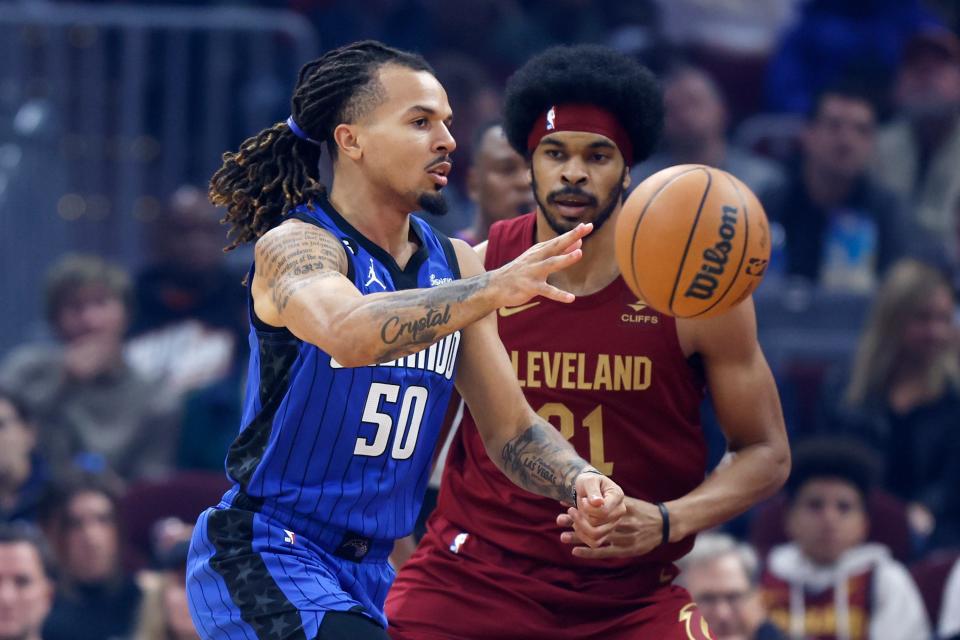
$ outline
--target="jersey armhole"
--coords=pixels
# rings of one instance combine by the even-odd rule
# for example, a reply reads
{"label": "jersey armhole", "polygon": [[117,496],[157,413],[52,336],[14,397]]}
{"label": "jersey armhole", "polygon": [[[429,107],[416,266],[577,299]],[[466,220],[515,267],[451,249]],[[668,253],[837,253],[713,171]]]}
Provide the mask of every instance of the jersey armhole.
{"label": "jersey armhole", "polygon": [[430,227],[442,248],[448,264],[456,279],[458,280],[462,278],[459,262],[454,248],[450,239],[444,234],[428,223]]}
{"label": "jersey armhole", "polygon": [[493,268],[501,266],[499,262],[499,248],[502,243],[503,232],[505,228],[505,221],[498,221],[491,226],[488,233],[486,248],[483,261],[485,270],[489,271]]}

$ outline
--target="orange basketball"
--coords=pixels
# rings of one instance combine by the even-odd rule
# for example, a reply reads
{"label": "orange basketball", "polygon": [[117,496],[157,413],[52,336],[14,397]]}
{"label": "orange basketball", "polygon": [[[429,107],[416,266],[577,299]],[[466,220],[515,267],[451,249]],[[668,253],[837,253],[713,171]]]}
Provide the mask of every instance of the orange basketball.
{"label": "orange basketball", "polygon": [[756,196],[738,179],[725,171],[701,165],[678,165],[660,171],[642,182],[626,200],[616,225],[616,257],[625,281],[635,294],[656,310],[669,315],[685,318],[714,316],[725,312],[749,296],[761,282],[770,257],[770,235],[766,215]]}

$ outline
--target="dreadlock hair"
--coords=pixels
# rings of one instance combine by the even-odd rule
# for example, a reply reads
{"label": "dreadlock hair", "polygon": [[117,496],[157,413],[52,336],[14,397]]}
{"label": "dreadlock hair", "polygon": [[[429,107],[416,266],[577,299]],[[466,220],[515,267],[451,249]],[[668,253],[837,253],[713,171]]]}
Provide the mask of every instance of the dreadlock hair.
{"label": "dreadlock hair", "polygon": [[319,180],[319,163],[323,142],[334,158],[336,150],[333,133],[338,124],[354,122],[377,106],[385,96],[377,77],[378,70],[385,64],[395,64],[417,71],[435,72],[420,55],[395,49],[373,40],[365,40],[335,49],[301,67],[291,102],[291,114],[296,124],[316,143],[297,137],[285,122],[277,123],[244,141],[237,152],[228,152],[223,155],[223,164],[212,178],[209,191],[210,200],[216,205],[227,207],[223,222],[231,225],[229,250],[258,238],[275,226],[296,206],[326,195],[326,188]]}
{"label": "dreadlock hair", "polygon": [[537,118],[554,105],[566,103],[588,103],[607,109],[616,117],[627,132],[634,149],[634,163],[640,162],[647,158],[657,144],[662,126],[663,108],[659,83],[648,69],[631,58],[612,49],[597,45],[554,46],[530,59],[507,80],[504,101],[504,130],[509,143],[519,153],[528,159],[527,139]]}

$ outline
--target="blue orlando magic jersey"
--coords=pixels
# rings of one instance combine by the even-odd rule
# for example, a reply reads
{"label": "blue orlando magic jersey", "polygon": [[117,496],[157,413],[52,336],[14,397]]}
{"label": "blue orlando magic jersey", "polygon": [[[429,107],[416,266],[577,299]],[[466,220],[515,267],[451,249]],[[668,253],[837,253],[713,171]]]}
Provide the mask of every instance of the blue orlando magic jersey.
{"label": "blue orlando magic jersey", "polygon": [[[416,354],[368,367],[345,368],[316,346],[299,340],[287,330],[269,327],[256,318],[250,303],[250,360],[241,432],[228,451],[226,470],[235,484],[225,497],[225,502],[259,511],[297,532],[313,536],[322,531],[341,529],[374,539],[393,539],[410,533],[420,508],[433,453],[452,389],[460,337],[459,330]],[[450,241],[421,220],[411,215],[410,226],[421,246],[402,270],[388,253],[359,233],[324,200],[316,206],[300,206],[291,216],[329,231],[343,243],[349,264],[348,276],[362,294],[435,286],[459,278],[459,267]]]}

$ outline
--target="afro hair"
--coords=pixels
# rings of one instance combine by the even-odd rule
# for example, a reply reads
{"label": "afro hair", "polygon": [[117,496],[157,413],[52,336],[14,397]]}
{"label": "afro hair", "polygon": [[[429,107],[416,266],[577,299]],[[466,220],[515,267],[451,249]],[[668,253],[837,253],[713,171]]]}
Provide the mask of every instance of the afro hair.
{"label": "afro hair", "polygon": [[863,445],[860,441],[846,437],[832,437],[822,436],[807,439],[794,447],[793,454],[792,471],[785,488],[789,501],[793,502],[800,490],[811,480],[832,479],[843,481],[854,487],[864,500],[868,498],[879,476],[880,464],[874,452]]}
{"label": "afro hair", "polygon": [[552,47],[532,58],[508,79],[505,95],[504,128],[509,144],[524,157],[528,157],[527,138],[537,118],[553,105],[568,103],[588,103],[608,109],[620,122],[630,138],[634,152],[634,162],[641,162],[651,154],[658,142],[662,126],[663,110],[661,90],[655,77],[647,68],[627,56],[606,47],[594,45]]}

